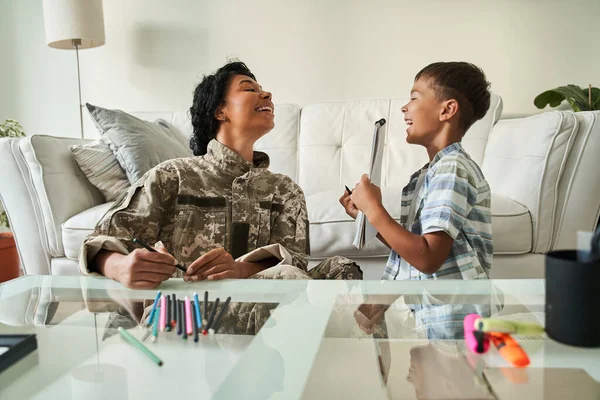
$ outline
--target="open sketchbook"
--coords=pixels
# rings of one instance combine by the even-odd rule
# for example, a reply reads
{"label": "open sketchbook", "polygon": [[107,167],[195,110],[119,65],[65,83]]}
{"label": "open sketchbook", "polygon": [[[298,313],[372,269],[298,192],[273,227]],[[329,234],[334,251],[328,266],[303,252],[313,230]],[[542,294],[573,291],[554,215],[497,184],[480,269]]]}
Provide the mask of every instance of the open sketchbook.
{"label": "open sketchbook", "polygon": [[[369,169],[369,176],[371,183],[381,187],[381,176],[383,152],[383,148],[385,140],[384,134],[380,132],[380,128],[387,122],[383,118],[375,123],[372,145],[371,155]],[[376,230],[369,222],[362,212],[359,212],[356,219],[356,232],[353,244],[356,248],[361,249],[375,238],[377,234]]]}

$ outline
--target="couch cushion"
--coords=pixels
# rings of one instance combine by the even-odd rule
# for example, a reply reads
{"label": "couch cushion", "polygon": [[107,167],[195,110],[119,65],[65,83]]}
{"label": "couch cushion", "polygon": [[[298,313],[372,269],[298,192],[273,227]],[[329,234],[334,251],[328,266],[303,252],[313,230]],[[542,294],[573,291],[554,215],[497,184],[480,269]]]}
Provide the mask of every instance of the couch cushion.
{"label": "couch cushion", "polygon": [[[306,197],[310,225],[311,253],[311,259],[321,259],[337,255],[349,257],[386,257],[389,253],[389,249],[376,239],[361,250],[356,249],[352,244],[356,230],[355,221],[348,216],[338,201],[344,189],[340,189],[316,193]],[[532,229],[531,216],[527,208],[517,202],[504,197],[492,194],[492,228],[494,248],[494,254],[521,254],[529,252],[532,246]],[[395,187],[383,187],[382,191],[383,203],[386,208],[397,221],[400,217],[400,206],[401,188]]]}
{"label": "couch cushion", "polygon": [[[424,165],[428,160],[426,151],[423,147],[412,145],[406,142],[406,126],[401,108],[409,99],[389,99],[383,100],[350,101],[307,105],[302,109],[301,118],[298,157],[299,157],[298,180],[306,195],[310,195],[346,185],[353,187],[362,174],[368,171],[374,126],[374,122],[383,117],[388,121],[379,131],[385,140],[382,162],[382,186],[402,187],[407,184],[411,174]],[[500,97],[492,95],[490,110],[482,120],[474,124],[465,136],[465,148],[477,163],[481,165],[488,136],[492,127],[499,117],[502,109],[502,101]]]}
{"label": "couch cushion", "polygon": [[[306,197],[308,213],[310,224],[311,258],[324,258],[337,255],[349,257],[379,257],[388,255],[390,250],[379,241],[375,239],[360,251],[352,245],[356,230],[355,221],[348,216],[339,202],[339,198],[343,194],[344,188],[316,193]],[[383,187],[382,192],[383,204],[394,218],[399,219],[400,213],[400,201],[402,188],[396,187]]]}
{"label": "couch cushion", "polygon": [[103,217],[113,204],[113,202],[109,202],[91,208],[80,213],[70,218],[62,224],[62,236],[64,247],[64,253],[67,258],[77,260],[78,258],[81,245],[86,236],[92,233],[100,219]]}
{"label": "couch cushion", "polygon": [[532,225],[531,216],[527,208],[513,200],[500,196],[496,194],[492,194],[492,232],[493,238],[494,254],[522,254],[530,252],[532,247]]}
{"label": "couch cushion", "polygon": [[462,141],[463,147],[476,163],[481,166],[483,162],[486,147],[490,133],[493,127],[500,118],[503,108],[503,103],[500,96],[492,94],[490,100],[490,108],[484,117],[480,120],[475,122],[463,137]]}
{"label": "couch cushion", "polygon": [[531,117],[499,121],[494,127],[488,141],[482,169],[493,193],[512,199],[526,207],[531,213],[533,232],[532,252],[545,253],[550,250],[553,239],[553,228],[555,223],[558,194],[558,183],[561,178],[570,150],[577,135],[578,124],[573,112],[565,112],[553,111]]}

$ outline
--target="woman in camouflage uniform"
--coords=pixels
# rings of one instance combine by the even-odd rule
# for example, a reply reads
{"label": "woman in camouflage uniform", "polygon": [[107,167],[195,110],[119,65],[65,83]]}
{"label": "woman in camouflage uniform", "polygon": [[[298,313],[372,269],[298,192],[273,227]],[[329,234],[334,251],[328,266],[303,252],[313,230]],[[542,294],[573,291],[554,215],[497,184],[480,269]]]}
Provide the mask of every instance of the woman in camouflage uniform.
{"label": "woman in camouflage uniform", "polygon": [[[164,162],[152,169],[129,190],[100,221],[94,233],[86,239],[81,249],[80,268],[84,274],[97,273],[116,280],[131,288],[151,289],[170,277],[182,277],[187,281],[257,278],[296,279],[362,279],[362,273],[356,264],[346,258],[334,257],[307,271],[309,251],[309,227],[305,201],[302,189],[287,176],[268,172],[269,158],[265,153],[253,151],[254,143],[274,128],[274,107],[271,93],[264,91],[246,65],[240,62],[231,62],[204,78],[195,90],[193,104],[190,109],[193,131],[190,145],[196,157],[175,159]],[[152,245],[159,242],[157,254],[140,248],[131,241],[136,237]],[[177,261],[186,267],[185,273],[174,268]]]}

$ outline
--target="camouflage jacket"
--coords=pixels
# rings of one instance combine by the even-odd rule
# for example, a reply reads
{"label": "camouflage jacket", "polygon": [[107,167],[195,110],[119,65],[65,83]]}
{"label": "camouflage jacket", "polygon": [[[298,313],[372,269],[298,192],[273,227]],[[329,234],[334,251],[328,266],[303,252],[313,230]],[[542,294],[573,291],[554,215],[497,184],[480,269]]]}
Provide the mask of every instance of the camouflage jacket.
{"label": "camouflage jacket", "polygon": [[304,195],[300,187],[287,176],[268,172],[269,158],[264,152],[254,152],[253,163],[246,161],[239,155],[214,139],[209,143],[207,155],[169,160],[152,169],[122,196],[104,216],[98,224],[94,233],[87,237],[82,246],[80,257],[80,268],[83,273],[89,273],[88,264],[102,248],[126,254],[139,247],[131,241],[135,236],[151,245],[160,240],[179,262],[187,265],[209,250],[220,247],[225,248],[235,259],[255,249],[272,244],[280,244],[291,254],[293,265],[303,270],[307,269],[308,256],[310,252],[308,219]]}

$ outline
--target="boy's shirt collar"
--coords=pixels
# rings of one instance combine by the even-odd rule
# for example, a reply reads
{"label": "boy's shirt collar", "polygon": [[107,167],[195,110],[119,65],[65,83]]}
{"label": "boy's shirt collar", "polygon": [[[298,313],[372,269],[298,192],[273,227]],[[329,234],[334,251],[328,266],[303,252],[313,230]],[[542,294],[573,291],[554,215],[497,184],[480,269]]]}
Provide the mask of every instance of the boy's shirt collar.
{"label": "boy's shirt collar", "polygon": [[450,153],[457,151],[461,151],[463,150],[462,143],[460,142],[454,142],[447,146],[441,150],[435,155],[433,159],[428,165],[428,167],[431,167],[437,163],[441,158]]}

